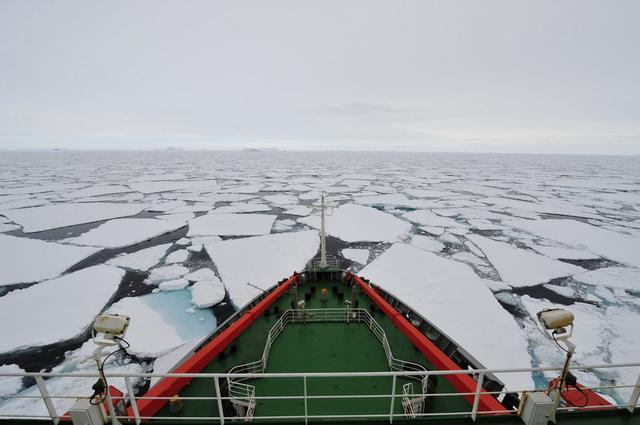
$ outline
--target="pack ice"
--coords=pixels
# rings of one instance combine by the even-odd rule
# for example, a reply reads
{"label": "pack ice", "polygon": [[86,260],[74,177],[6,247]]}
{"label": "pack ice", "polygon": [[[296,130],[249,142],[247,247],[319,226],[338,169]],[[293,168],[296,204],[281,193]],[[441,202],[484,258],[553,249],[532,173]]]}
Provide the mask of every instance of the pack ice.
{"label": "pack ice", "polygon": [[[368,278],[402,300],[444,332],[488,368],[529,368],[531,364],[524,335],[511,315],[501,307],[497,300],[479,277],[468,266],[402,243],[396,243],[361,271],[359,275]],[[530,388],[533,383],[531,376],[527,374],[503,373],[498,375],[508,388],[514,390]]]}
{"label": "pack ice", "polygon": [[34,239],[9,236],[0,234],[0,282],[0,286],[21,283],[35,282],[58,276],[70,267],[99,250],[96,248],[71,246]]}
{"label": "pack ice", "polygon": [[5,332],[0,340],[0,353],[28,347],[45,345],[73,338],[88,328],[94,319],[116,291],[125,272],[119,268],[103,265],[97,265],[22,289],[15,290],[0,298],[0,323],[12,324],[13,328],[11,332]]}
{"label": "pack ice", "polygon": [[319,244],[319,236],[316,230],[287,233],[282,233],[223,241],[205,245],[205,249],[215,264],[232,302],[238,307],[242,307],[253,298],[261,293],[260,287],[265,290],[271,287],[281,279],[289,276],[292,272],[302,270],[308,261],[317,253]]}

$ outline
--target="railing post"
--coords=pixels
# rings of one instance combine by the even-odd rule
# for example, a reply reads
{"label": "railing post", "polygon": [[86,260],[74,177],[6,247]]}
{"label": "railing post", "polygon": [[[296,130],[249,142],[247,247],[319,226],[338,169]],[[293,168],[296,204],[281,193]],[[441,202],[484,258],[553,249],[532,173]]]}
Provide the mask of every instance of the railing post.
{"label": "railing post", "polygon": [[476,391],[474,397],[473,407],[471,415],[472,420],[475,422],[477,414],[479,402],[480,400],[480,395],[482,388],[484,378],[485,374],[482,371],[479,375],[476,387]]}
{"label": "railing post", "polygon": [[308,412],[307,393],[307,379],[306,375],[303,376],[304,392],[304,404],[305,420],[305,424],[309,423],[308,422]]}
{"label": "railing post", "polygon": [[627,409],[632,413],[634,412],[635,408],[636,405],[640,396],[640,373],[639,375],[636,384],[629,401]]}
{"label": "railing post", "polygon": [[130,403],[133,413],[136,425],[140,425],[141,421],[139,414],[139,412],[132,385],[128,376],[124,377],[125,383],[129,397]]}
{"label": "railing post", "polygon": [[219,377],[215,375],[214,380],[214,384],[219,416],[220,420],[220,424],[223,425],[224,423],[224,413],[222,404],[221,393],[219,382]]}
{"label": "railing post", "polygon": [[120,424],[119,420],[117,419],[117,415],[114,406],[113,400],[111,396],[109,387],[107,384],[106,389],[106,401],[109,413],[111,417],[111,423],[112,425],[116,425]]}
{"label": "railing post", "polygon": [[54,424],[57,425],[59,421],[59,417],[56,412],[55,408],[52,403],[47,389],[44,380],[41,376],[36,376],[35,379],[37,385],[50,417]]}
{"label": "railing post", "polygon": [[396,375],[394,374],[392,378],[392,389],[391,396],[390,411],[390,415],[389,422],[393,424],[394,406],[395,402],[396,386]]}

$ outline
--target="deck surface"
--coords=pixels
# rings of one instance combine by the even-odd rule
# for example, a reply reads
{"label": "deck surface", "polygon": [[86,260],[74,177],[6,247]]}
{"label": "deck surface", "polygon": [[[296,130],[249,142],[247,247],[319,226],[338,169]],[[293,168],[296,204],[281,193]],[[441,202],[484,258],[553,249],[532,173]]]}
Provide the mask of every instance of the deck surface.
{"label": "deck surface", "polygon": [[[372,372],[389,370],[382,345],[363,323],[308,323],[288,325],[273,345],[267,366],[267,372]],[[344,308],[344,300],[350,300],[359,307],[369,309],[371,302],[365,295],[339,282],[321,281],[307,283],[296,290],[291,290],[275,303],[282,311],[291,308],[291,303],[298,299],[304,299],[304,293],[311,293],[311,285],[316,287],[315,294],[306,301],[306,309],[325,308]],[[272,313],[259,318],[237,339],[235,352],[214,360],[202,372],[228,372],[233,366],[257,360],[262,356],[267,334],[278,318]],[[307,378],[307,395],[331,395],[336,393],[353,395],[372,394],[391,394],[392,377],[374,378],[343,378],[339,380],[323,378]],[[390,411],[390,397],[380,398],[318,399],[308,401],[308,415],[374,414],[388,415]],[[385,315],[377,311],[372,315],[386,332],[394,357],[421,364],[428,370],[434,369],[413,345],[391,322]],[[284,396],[303,395],[303,383],[301,378],[264,378],[249,381],[256,387],[256,396]],[[270,416],[304,415],[304,404],[303,400],[258,400],[255,413],[256,418]],[[204,400],[184,400],[184,409],[178,416],[218,416],[218,411],[215,402]],[[455,412],[469,409],[469,404],[460,396],[435,398],[430,411],[437,412]],[[179,395],[185,397],[210,396],[214,394],[214,383],[209,379],[194,379]],[[439,379],[437,392],[455,392],[454,388],[444,379]],[[322,288],[327,288],[330,296],[326,303],[321,302],[319,294]],[[398,379],[396,383],[396,393],[401,394],[403,384],[410,381]],[[403,414],[400,399],[396,398],[394,413]],[[165,407],[157,416],[171,416]],[[340,299],[337,295],[335,289],[344,294]],[[415,382],[414,387],[416,393],[420,390]]]}

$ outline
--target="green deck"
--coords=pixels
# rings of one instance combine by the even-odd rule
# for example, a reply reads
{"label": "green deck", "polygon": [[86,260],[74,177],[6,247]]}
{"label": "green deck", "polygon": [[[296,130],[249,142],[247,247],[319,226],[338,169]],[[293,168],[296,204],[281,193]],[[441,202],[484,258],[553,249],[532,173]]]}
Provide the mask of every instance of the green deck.
{"label": "green deck", "polygon": [[[388,371],[387,361],[381,344],[365,325],[360,323],[312,323],[288,325],[273,344],[266,372],[325,372]],[[216,358],[202,371],[207,373],[228,372],[233,366],[257,360],[262,356],[267,334],[279,317],[272,313],[259,318],[235,341],[236,349],[232,354],[228,349],[224,358]],[[357,394],[389,394],[392,383],[390,376],[373,379],[340,378],[340,380],[323,378],[307,378],[308,395]],[[372,399],[361,398],[308,400],[308,415],[324,415],[389,414],[390,399],[385,397]],[[422,364],[429,370],[433,368],[412,344],[391,322],[384,314],[377,311],[372,315],[385,331],[395,358]],[[344,303],[332,291],[332,286],[338,286],[344,294],[344,299],[352,299],[351,289],[336,281],[308,282],[297,290],[300,299],[316,285],[316,293],[307,303],[306,308],[344,308]],[[640,415],[622,411],[612,412],[572,413],[558,414],[558,424],[615,424],[640,425]],[[282,423],[286,420],[270,420],[260,417],[304,415],[304,400],[257,400],[254,422]],[[302,378],[263,378],[249,381],[256,389],[256,396],[303,396]],[[483,423],[522,424],[521,419],[515,416],[491,417],[479,417],[477,423],[466,417],[445,415],[436,417],[416,419],[394,417],[394,422],[441,424],[462,424]],[[176,417],[218,417],[217,403],[211,400],[184,400],[184,408]],[[470,406],[461,396],[451,397],[435,397],[427,412],[442,413],[470,410]],[[210,397],[215,395],[214,382],[210,379],[197,378],[191,381],[179,395],[183,397]],[[275,303],[282,312],[290,308],[295,296],[290,291]],[[437,393],[456,392],[446,379],[439,378]],[[309,421],[335,424],[352,423],[355,419],[309,419]],[[359,301],[359,307],[369,309],[371,302],[365,295],[356,290],[355,299]],[[330,297],[325,307],[321,304],[319,293],[321,288],[329,288]],[[375,419],[359,420],[366,423],[389,423],[388,416]],[[401,398],[397,397],[394,410],[395,414],[402,414]],[[166,407],[158,413],[156,417],[173,417]],[[403,380],[398,379],[395,393],[401,395]],[[152,422],[167,424],[184,422],[160,419]],[[225,416],[235,416],[234,411],[226,411]],[[201,423],[219,423],[204,419]],[[291,420],[300,423],[303,419]]]}
{"label": "green deck", "polygon": [[[369,372],[388,371],[387,360],[382,346],[366,325],[359,323],[311,323],[289,325],[275,341],[270,354],[266,372]],[[258,319],[235,342],[237,348],[235,353],[214,360],[202,372],[227,372],[234,366],[260,359],[268,332],[278,318],[275,314],[268,314]],[[392,377],[367,378],[307,378],[307,395],[318,395],[347,394],[351,395],[374,394],[391,394]],[[390,397],[381,398],[335,399],[317,399],[308,401],[308,415],[390,414]],[[344,308],[344,300],[340,300],[332,291],[332,286],[338,286],[346,299],[358,301],[359,307],[368,309],[371,303],[368,298],[357,290],[353,299],[352,289],[337,281],[309,282],[297,289],[299,299],[303,299],[305,292],[310,292],[310,286],[316,286],[316,293],[306,303],[306,309],[323,308]],[[413,345],[391,322],[385,315],[377,311],[373,317],[385,331],[395,358],[422,364],[429,370],[433,368]],[[304,388],[302,378],[264,378],[249,381],[256,389],[256,396],[303,396]],[[300,400],[258,400],[255,413],[256,420],[262,416],[304,415],[304,401]],[[218,416],[218,410],[215,402],[208,400],[185,400],[181,416]],[[450,412],[468,410],[470,405],[461,396],[434,398],[429,412]],[[194,379],[179,395],[183,397],[212,396],[214,392],[214,383],[204,379]],[[275,303],[283,311],[291,308],[291,303],[296,297],[292,289]],[[455,392],[454,388],[444,379],[439,379],[437,392]],[[329,299],[324,306],[319,295],[322,287],[329,290]],[[412,381],[398,379],[396,383],[396,394],[402,394],[402,384]],[[403,414],[400,398],[396,398],[394,413]],[[165,407],[157,416],[171,416]],[[414,383],[415,392],[419,392],[418,384]]]}

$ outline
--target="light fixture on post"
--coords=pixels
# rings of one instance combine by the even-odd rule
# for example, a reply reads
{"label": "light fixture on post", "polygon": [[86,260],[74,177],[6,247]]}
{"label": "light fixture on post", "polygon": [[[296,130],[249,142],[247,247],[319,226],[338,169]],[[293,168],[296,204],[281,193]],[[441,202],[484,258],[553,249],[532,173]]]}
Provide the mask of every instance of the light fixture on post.
{"label": "light fixture on post", "polygon": [[[560,402],[562,388],[569,373],[570,363],[576,347],[569,339],[572,336],[574,325],[573,326],[574,316],[569,310],[554,308],[556,309],[546,309],[537,313],[538,320],[553,340],[566,354],[565,362],[559,379],[559,383],[554,392],[553,406],[549,420],[555,423],[556,419],[555,415]],[[563,348],[560,343],[564,344],[566,348]]]}
{"label": "light fixture on post", "polygon": [[[103,370],[104,364],[109,356],[120,350],[125,350],[129,345],[123,338],[129,326],[130,320],[128,316],[113,314],[101,314],[94,322],[92,328],[92,340],[97,346],[93,353],[94,359],[99,372],[99,379],[93,387],[94,393],[90,400],[90,404],[97,405],[103,404],[106,401],[112,425],[118,425],[121,423],[117,419],[108,384]],[[105,348],[115,346],[120,346],[119,350],[113,351],[102,361],[102,353]],[[123,348],[122,343],[123,342],[128,345]]]}

